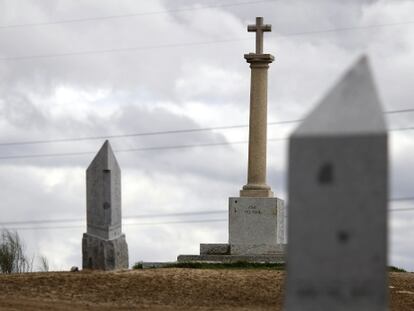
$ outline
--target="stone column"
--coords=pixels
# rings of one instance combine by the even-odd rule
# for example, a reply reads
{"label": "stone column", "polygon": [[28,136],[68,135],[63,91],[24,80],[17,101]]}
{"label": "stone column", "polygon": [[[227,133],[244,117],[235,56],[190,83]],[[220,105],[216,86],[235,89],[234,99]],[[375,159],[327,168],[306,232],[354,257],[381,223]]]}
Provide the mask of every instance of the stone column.
{"label": "stone column", "polygon": [[247,183],[240,192],[240,197],[273,197],[273,193],[270,188],[266,183],[266,172],[267,166],[266,162],[267,142],[267,72],[270,64],[275,58],[269,54],[261,54],[249,53],[244,56],[247,62],[250,63],[251,73],[250,108],[249,133],[248,177]]}

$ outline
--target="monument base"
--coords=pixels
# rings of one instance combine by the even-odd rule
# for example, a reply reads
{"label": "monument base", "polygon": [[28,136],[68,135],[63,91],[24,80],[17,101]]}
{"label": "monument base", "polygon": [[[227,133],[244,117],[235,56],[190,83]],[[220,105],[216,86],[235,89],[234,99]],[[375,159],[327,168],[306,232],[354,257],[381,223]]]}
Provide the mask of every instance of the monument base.
{"label": "monument base", "polygon": [[256,255],[200,255],[179,255],[177,259],[178,262],[191,262],[214,263],[236,263],[240,262],[255,263],[285,263],[285,257],[283,253],[280,254]]}
{"label": "monument base", "polygon": [[177,259],[178,262],[220,262],[231,263],[240,261],[258,263],[281,263],[285,261],[285,251],[286,247],[285,232],[285,213],[283,200],[276,198],[240,197],[229,198],[229,243],[225,244],[200,244],[200,255],[180,255]]}
{"label": "monument base", "polygon": [[244,189],[240,190],[240,196],[243,197],[252,197],[269,198],[273,198],[273,192],[269,189],[259,189],[261,190],[255,189]]}
{"label": "monument base", "polygon": [[128,261],[128,248],[124,234],[123,234],[117,238],[109,240],[104,239],[85,233],[84,233],[82,241],[82,251],[83,261],[82,263],[83,269],[112,270],[123,269],[128,269],[129,264]]}

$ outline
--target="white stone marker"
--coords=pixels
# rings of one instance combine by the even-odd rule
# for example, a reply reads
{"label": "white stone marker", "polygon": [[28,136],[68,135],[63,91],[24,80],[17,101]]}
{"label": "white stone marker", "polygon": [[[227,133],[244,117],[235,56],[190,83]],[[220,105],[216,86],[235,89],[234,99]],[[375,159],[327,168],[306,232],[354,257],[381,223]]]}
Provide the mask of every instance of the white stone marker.
{"label": "white stone marker", "polygon": [[387,213],[388,183],[387,132],[382,110],[366,58],[362,57],[341,79],[302,123],[290,137],[289,158],[288,261],[287,286],[285,311],[300,311],[313,310],[322,311],[343,310],[374,311],[387,310]]}
{"label": "white stone marker", "polygon": [[108,270],[128,268],[128,247],[121,227],[122,223],[121,208],[121,170],[110,145],[108,141],[105,142],[86,171],[87,191],[87,233],[84,234],[82,242],[83,268],[94,269]]}

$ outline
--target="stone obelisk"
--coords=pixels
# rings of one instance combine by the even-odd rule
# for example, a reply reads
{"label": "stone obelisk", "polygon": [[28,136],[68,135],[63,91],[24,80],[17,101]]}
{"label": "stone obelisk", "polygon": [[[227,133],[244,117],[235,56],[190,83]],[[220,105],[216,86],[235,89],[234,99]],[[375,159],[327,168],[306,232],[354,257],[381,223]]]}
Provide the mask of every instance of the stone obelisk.
{"label": "stone obelisk", "polygon": [[84,269],[96,269],[105,270],[124,269],[128,268],[128,248],[124,234],[122,234],[121,193],[121,170],[110,145],[107,140],[103,145],[86,171],[87,195],[87,232],[83,236],[82,244],[83,266]]}
{"label": "stone obelisk", "polygon": [[270,188],[266,183],[266,174],[267,164],[266,160],[267,144],[267,81],[269,64],[275,59],[271,54],[263,54],[263,33],[271,31],[271,25],[267,24],[263,24],[263,17],[256,17],[256,25],[248,25],[248,32],[256,32],[256,53],[245,54],[244,57],[250,65],[251,71],[250,106],[249,135],[248,172],[247,183],[240,192],[240,197],[273,197],[273,193]]}
{"label": "stone obelisk", "polygon": [[289,223],[288,266],[285,311],[310,310],[387,311],[387,231],[388,169],[387,132],[382,109],[376,90],[367,59],[363,56],[333,87],[290,137],[289,146]]}

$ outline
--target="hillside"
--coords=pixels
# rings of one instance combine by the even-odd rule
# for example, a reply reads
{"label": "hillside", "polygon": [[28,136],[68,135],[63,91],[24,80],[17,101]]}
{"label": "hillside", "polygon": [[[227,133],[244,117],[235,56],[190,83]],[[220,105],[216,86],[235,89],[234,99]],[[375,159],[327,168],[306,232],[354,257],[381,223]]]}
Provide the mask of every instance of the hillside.
{"label": "hillside", "polygon": [[[83,272],[73,273],[63,272],[35,273],[16,275],[0,275],[0,310],[139,310],[152,310],[156,311],[167,310],[257,310],[281,310],[281,305],[283,293],[284,272],[273,270],[255,269],[241,270],[233,269],[229,270],[221,269],[214,270],[180,269],[157,269],[111,272]],[[390,298],[391,310],[405,311],[414,310],[414,273],[390,273]]]}

